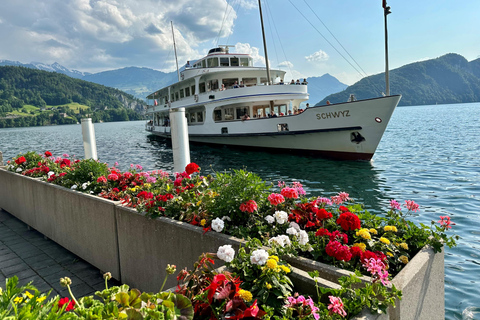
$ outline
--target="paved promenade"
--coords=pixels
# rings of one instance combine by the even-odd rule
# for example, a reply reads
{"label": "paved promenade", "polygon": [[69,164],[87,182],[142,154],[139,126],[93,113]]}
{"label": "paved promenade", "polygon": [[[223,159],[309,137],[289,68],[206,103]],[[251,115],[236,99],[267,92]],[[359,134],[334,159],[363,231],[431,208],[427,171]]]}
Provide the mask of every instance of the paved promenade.
{"label": "paved promenade", "polygon": [[[60,285],[59,279],[68,275],[72,281],[71,287],[76,299],[88,295],[94,295],[95,291],[103,290],[105,288],[103,276],[100,270],[89,264],[51,240],[47,239],[40,233],[27,227],[27,225],[0,208],[0,286],[5,289],[5,279],[17,275],[21,286],[33,280],[33,285],[42,292],[47,292],[52,289],[51,297],[58,295],[62,297],[69,297],[68,290]],[[116,280],[109,280],[109,285],[120,285]]]}

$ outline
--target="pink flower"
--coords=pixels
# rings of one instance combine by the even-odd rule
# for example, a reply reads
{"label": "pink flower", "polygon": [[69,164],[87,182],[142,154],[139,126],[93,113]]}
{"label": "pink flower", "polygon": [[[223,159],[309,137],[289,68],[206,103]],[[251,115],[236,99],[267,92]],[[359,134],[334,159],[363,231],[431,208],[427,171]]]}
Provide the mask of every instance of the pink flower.
{"label": "pink flower", "polygon": [[413,211],[416,212],[418,210],[419,206],[420,205],[416,204],[413,200],[407,200],[404,202],[406,202],[405,206],[409,211]]}
{"label": "pink flower", "polygon": [[397,210],[401,210],[400,204],[395,200],[393,198],[390,202],[390,208],[393,209]]}
{"label": "pink flower", "polygon": [[252,213],[258,209],[258,207],[257,203],[253,200],[249,200],[246,202],[241,204],[240,206],[240,210],[243,212],[247,212]]}
{"label": "pink flower", "polygon": [[141,165],[138,164],[136,165],[135,166],[136,169],[141,171],[143,168]]}
{"label": "pink flower", "polygon": [[367,270],[371,273],[373,280],[374,278],[373,282],[380,280],[383,285],[385,286],[389,284],[388,276],[388,272],[386,266],[380,259],[371,258],[369,259],[365,259],[363,262],[363,266],[367,268]]}
{"label": "pink flower", "polygon": [[332,205],[332,201],[328,198],[320,197],[318,197],[316,201],[318,203],[316,204],[321,204]]}
{"label": "pink flower", "polygon": [[125,171],[124,176],[126,179],[131,179],[129,178],[133,177],[133,174],[130,172],[126,172]]}
{"label": "pink flower", "polygon": [[341,192],[338,194],[338,198],[339,196],[341,200],[342,198],[342,201],[347,201],[351,198],[349,198],[349,194],[345,192]]}
{"label": "pink flower", "polygon": [[271,204],[271,205],[276,206],[284,202],[285,200],[283,195],[279,194],[278,194],[273,193],[268,196],[268,199]]}
{"label": "pink flower", "polygon": [[343,302],[340,297],[329,296],[330,303],[328,307],[328,310],[330,310],[330,314],[336,313],[343,317],[345,317],[347,314],[343,308],[344,307]]}
{"label": "pink flower", "polygon": [[455,223],[451,222],[450,217],[448,216],[440,216],[441,221],[438,221],[443,229],[446,230],[451,228],[451,225],[455,225]]}
{"label": "pink flower", "polygon": [[290,198],[297,199],[298,197],[298,193],[296,189],[288,187],[286,187],[281,190],[281,195],[282,195],[286,198]]}
{"label": "pink flower", "polygon": [[103,176],[102,176],[98,178],[97,181],[99,183],[107,183],[107,178]]}
{"label": "pink flower", "polygon": [[331,202],[337,205],[342,204],[343,202],[342,198],[339,196],[332,196],[331,198]]}

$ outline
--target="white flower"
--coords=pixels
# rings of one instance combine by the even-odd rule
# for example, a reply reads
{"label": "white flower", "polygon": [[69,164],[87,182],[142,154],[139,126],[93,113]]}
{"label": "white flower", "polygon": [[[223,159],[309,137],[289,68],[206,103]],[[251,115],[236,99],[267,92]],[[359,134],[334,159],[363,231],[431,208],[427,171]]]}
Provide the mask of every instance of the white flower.
{"label": "white flower", "polygon": [[223,245],[218,248],[217,254],[218,258],[226,262],[230,262],[233,260],[235,253],[235,252],[231,245]]}
{"label": "white flower", "polygon": [[72,190],[76,190],[78,186],[76,185],[72,185],[71,188]]}
{"label": "white flower", "polygon": [[90,183],[91,182],[86,182],[82,184],[82,189],[85,190],[88,186]]}
{"label": "white flower", "polygon": [[274,215],[275,218],[278,224],[284,224],[288,219],[288,214],[284,211],[276,211]]}
{"label": "white flower", "polygon": [[16,169],[16,172],[21,172],[22,170],[20,167]]}
{"label": "white flower", "polygon": [[213,220],[211,224],[212,229],[217,232],[221,232],[223,230],[224,226],[224,221],[222,219],[218,218],[217,218]]}
{"label": "white flower", "polygon": [[7,166],[8,171],[9,170],[14,168],[14,166],[10,164],[8,165]]}
{"label": "white flower", "polygon": [[228,216],[224,216],[223,215],[222,220],[226,221],[224,220],[231,221],[231,218]]}
{"label": "white flower", "polygon": [[286,232],[287,234],[297,236],[299,232],[295,229],[295,228],[291,227],[287,229]]}
{"label": "white flower", "polygon": [[49,178],[56,173],[52,172],[54,171],[50,171],[47,173],[47,177]]}
{"label": "white flower", "polygon": [[292,221],[291,223],[290,221],[290,227],[296,229],[294,230],[299,231],[301,230],[300,227],[296,222]]}
{"label": "white flower", "polygon": [[306,245],[309,241],[308,233],[304,230],[301,230],[298,235],[298,240],[300,245]]}
{"label": "white flower", "polygon": [[279,236],[271,238],[268,242],[271,243],[275,243],[281,246],[281,247],[290,246],[291,244],[291,242],[288,236],[286,235],[279,235]]}
{"label": "white flower", "polygon": [[268,214],[265,218],[266,221],[270,224],[272,224],[275,220],[275,218],[273,216],[269,215]]}
{"label": "white flower", "polygon": [[253,251],[251,255],[250,260],[252,264],[260,265],[264,265],[266,262],[269,256],[268,252],[263,249],[258,249],[254,251]]}

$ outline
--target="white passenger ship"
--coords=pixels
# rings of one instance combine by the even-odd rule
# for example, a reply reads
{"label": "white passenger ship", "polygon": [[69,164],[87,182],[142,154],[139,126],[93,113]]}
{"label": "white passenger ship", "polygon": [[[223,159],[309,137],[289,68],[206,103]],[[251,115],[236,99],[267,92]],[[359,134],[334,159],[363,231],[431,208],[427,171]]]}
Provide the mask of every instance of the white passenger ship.
{"label": "white passenger ship", "polygon": [[245,54],[229,53],[228,46],[211,49],[207,56],[186,67],[180,74],[181,81],[156,91],[148,96],[149,102],[147,113],[153,119],[146,124],[146,130],[158,136],[170,138],[169,109],[184,107],[188,123],[189,141],[208,144],[239,146],[264,150],[278,150],[293,153],[318,155],[338,159],[370,160],[375,152],[393,112],[402,96],[397,95],[365,100],[310,107],[301,112],[300,104],[308,99],[308,84],[284,84],[285,72],[280,70],[270,70],[270,85],[267,80],[266,68],[254,67],[252,58]]}

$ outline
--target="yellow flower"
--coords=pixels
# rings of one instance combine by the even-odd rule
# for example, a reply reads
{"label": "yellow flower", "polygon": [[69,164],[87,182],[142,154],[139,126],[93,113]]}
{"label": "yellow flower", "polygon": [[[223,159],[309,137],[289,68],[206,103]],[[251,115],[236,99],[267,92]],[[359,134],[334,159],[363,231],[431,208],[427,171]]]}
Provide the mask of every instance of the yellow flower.
{"label": "yellow flower", "polygon": [[408,262],[408,257],[407,257],[403,255],[399,257],[399,259],[403,264],[407,264]]}
{"label": "yellow flower", "polygon": [[352,246],[357,247],[359,247],[364,253],[366,250],[366,244],[362,243],[356,243]]}
{"label": "yellow flower", "polygon": [[369,230],[370,233],[376,235],[378,234],[377,230],[373,228]]}
{"label": "yellow flower", "polygon": [[393,257],[393,254],[391,252],[387,252],[386,255],[390,257]]}
{"label": "yellow flower", "polygon": [[403,242],[404,243],[401,243],[399,244],[400,248],[405,249],[403,250],[408,250],[408,244],[407,244]]}
{"label": "yellow flower", "polygon": [[4,294],[3,293],[3,290],[1,286],[0,288],[0,295]]}
{"label": "yellow flower", "polygon": [[390,244],[390,240],[386,239],[388,238],[381,237],[379,240],[383,243],[389,245]]}
{"label": "yellow flower", "polygon": [[205,218],[204,220],[203,218],[200,222],[200,223],[201,226],[205,226],[206,222]]}
{"label": "yellow flower", "polygon": [[272,259],[268,259],[266,263],[266,266],[271,269],[275,269],[277,267],[277,263],[276,260]]}
{"label": "yellow flower", "polygon": [[398,231],[396,227],[394,226],[385,226],[384,229],[385,232],[392,231],[392,232],[396,232]]}
{"label": "yellow flower", "polygon": [[14,299],[14,303],[17,304],[21,303],[23,301],[23,297],[17,297]]}
{"label": "yellow flower", "polygon": [[272,285],[268,283],[266,283],[265,286],[269,291],[272,287]]}
{"label": "yellow flower", "polygon": [[202,200],[199,200],[196,204],[198,207],[202,202]]}
{"label": "yellow flower", "polygon": [[151,184],[150,183],[146,183],[145,182],[144,187],[148,189],[151,188]]}
{"label": "yellow flower", "polygon": [[357,236],[360,236],[365,239],[370,240],[371,238],[371,236],[368,229],[361,228],[363,229],[359,229],[356,233]]}
{"label": "yellow flower", "polygon": [[286,267],[288,266],[280,265],[280,267],[285,273],[289,273],[291,272],[290,268]]}
{"label": "yellow flower", "polygon": [[247,302],[251,301],[253,297],[252,293],[246,290],[240,289],[238,292],[238,296],[243,299],[243,300]]}
{"label": "yellow flower", "polygon": [[273,255],[272,255],[268,257],[270,258],[268,259],[274,259],[277,263],[279,260],[279,258],[277,256]]}
{"label": "yellow flower", "polygon": [[136,190],[135,187],[133,188],[128,189],[133,192],[137,191]]}
{"label": "yellow flower", "polygon": [[44,301],[46,298],[46,296],[42,296],[42,297],[36,299],[36,301],[40,303]]}
{"label": "yellow flower", "polygon": [[30,293],[31,292],[26,291],[25,294],[29,299],[31,299],[35,296]]}

